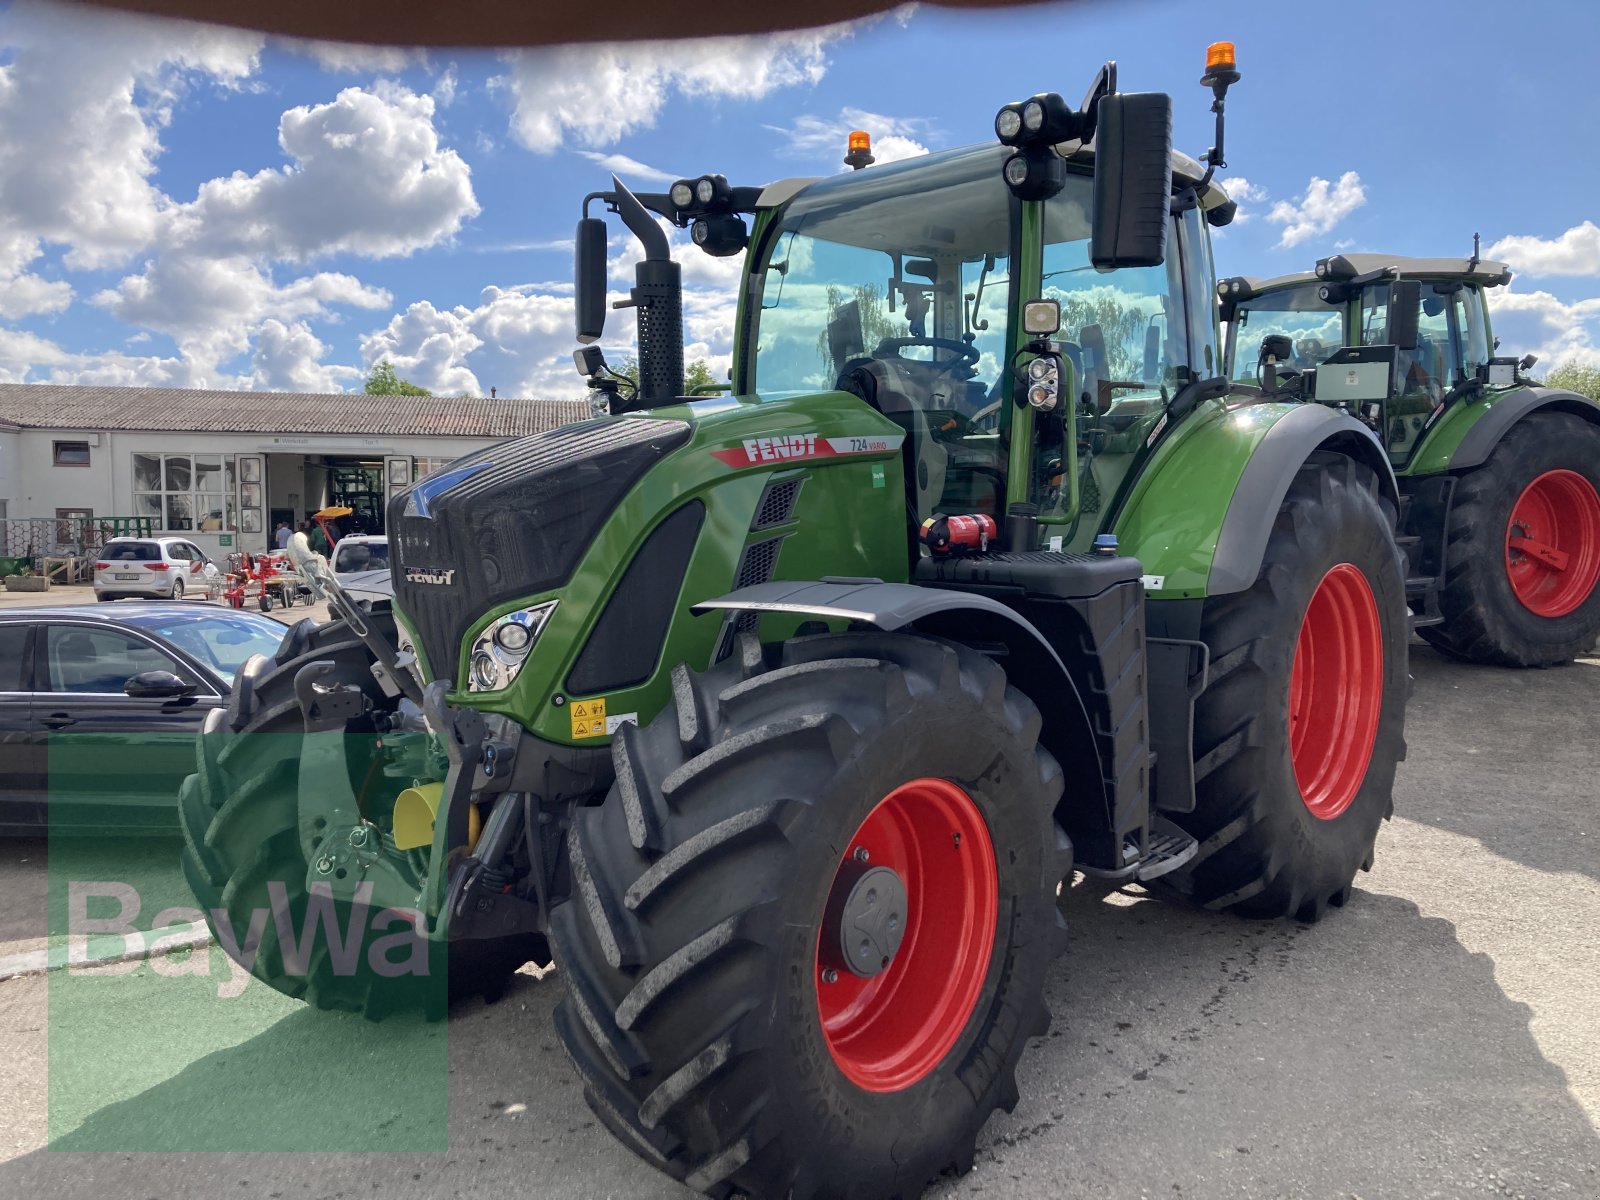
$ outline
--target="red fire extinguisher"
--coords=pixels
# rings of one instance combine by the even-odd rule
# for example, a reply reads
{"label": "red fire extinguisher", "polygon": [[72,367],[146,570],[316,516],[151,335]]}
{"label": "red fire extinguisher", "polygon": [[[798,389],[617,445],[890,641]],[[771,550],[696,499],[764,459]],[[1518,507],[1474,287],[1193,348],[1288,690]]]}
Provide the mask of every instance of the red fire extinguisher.
{"label": "red fire extinguisher", "polygon": [[919,532],[920,540],[937,556],[987,552],[990,541],[998,537],[998,527],[994,518],[984,514],[952,515],[937,514],[923,522]]}

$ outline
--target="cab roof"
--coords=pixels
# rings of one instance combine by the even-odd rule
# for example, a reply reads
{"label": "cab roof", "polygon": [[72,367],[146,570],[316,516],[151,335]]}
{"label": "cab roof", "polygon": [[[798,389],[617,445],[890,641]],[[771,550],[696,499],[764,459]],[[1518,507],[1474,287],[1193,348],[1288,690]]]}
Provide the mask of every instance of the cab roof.
{"label": "cab roof", "polygon": [[1393,267],[1396,278],[1444,278],[1467,279],[1486,287],[1500,286],[1509,283],[1512,273],[1505,262],[1482,259],[1475,262],[1468,258],[1414,257],[1373,253],[1332,255],[1327,262],[1340,264],[1342,269],[1322,278],[1313,271],[1304,271],[1266,278],[1251,276],[1230,277],[1244,285],[1229,295],[1231,299],[1243,300],[1277,289],[1321,281],[1325,278],[1337,279],[1369,274]]}

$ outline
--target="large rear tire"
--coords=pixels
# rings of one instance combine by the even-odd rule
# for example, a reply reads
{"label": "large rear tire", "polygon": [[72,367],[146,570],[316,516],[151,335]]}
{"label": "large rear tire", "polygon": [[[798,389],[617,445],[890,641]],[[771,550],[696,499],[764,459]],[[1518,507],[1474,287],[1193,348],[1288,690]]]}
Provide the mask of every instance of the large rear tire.
{"label": "large rear tire", "polygon": [[1433,646],[1468,661],[1523,667],[1556,665],[1590,651],[1600,633],[1600,427],[1568,413],[1533,413],[1511,428],[1481,468],[1459,478],[1449,518],[1444,581],[1439,604],[1445,623],[1418,631]]}
{"label": "large rear tire", "polygon": [[[432,1018],[443,1018],[450,1002],[473,994],[498,999],[513,973],[527,961],[547,966],[550,954],[543,935],[429,945],[426,973],[380,973],[373,970],[368,951],[386,930],[352,918],[351,905],[336,901],[332,912],[339,931],[360,931],[355,953],[330,946],[326,924],[309,923],[314,932],[308,950],[287,950],[280,940],[280,911],[292,936],[304,939],[308,928],[308,864],[299,833],[299,760],[304,741],[303,719],[293,689],[295,675],[310,662],[331,661],[336,666],[324,683],[358,685],[375,706],[392,707],[370,672],[371,654],[342,620],[319,625],[307,619],[289,631],[275,659],[253,659],[244,666],[227,710],[219,712],[197,740],[197,771],[186,778],[179,794],[179,817],[184,838],[183,871],[220,945],[256,977],[281,992],[322,1008],[363,1012],[374,1019],[399,1011],[420,1010]],[[371,758],[365,737],[353,732],[345,734],[347,766],[356,787]],[[248,954],[248,940],[255,925],[261,928],[258,950]]]}
{"label": "large rear tire", "polygon": [[[718,1197],[915,1197],[935,1174],[969,1168],[976,1134],[995,1107],[1017,1102],[1014,1069],[1028,1039],[1048,1027],[1042,987],[1058,937],[1054,898],[1071,856],[1056,839],[1051,814],[1062,787],[1061,769],[1038,744],[1040,716],[993,662],[966,648],[910,635],[828,634],[787,642],[775,668],[747,636],[731,659],[702,676],[676,669],[673,704],[644,730],[623,726],[613,748],[618,780],[602,804],[577,810],[568,845],[575,895],[552,912],[552,937],[567,990],[555,1020],[595,1112],[630,1149],[689,1186]],[[898,946],[835,935],[879,902],[879,882],[888,910],[875,929],[904,929]],[[878,973],[862,978],[841,957],[847,950]]]}
{"label": "large rear tire", "polygon": [[1200,634],[1211,650],[1210,680],[1195,710],[1196,806],[1192,813],[1168,815],[1200,842],[1198,854],[1184,868],[1160,879],[1158,889],[1206,906],[1261,917],[1293,916],[1308,923],[1346,902],[1356,870],[1371,867],[1377,831],[1392,811],[1392,787],[1397,763],[1403,759],[1408,630],[1402,561],[1394,534],[1394,508],[1380,495],[1373,470],[1342,455],[1318,454],[1300,470],[1279,510],[1257,581],[1250,590],[1206,600]]}

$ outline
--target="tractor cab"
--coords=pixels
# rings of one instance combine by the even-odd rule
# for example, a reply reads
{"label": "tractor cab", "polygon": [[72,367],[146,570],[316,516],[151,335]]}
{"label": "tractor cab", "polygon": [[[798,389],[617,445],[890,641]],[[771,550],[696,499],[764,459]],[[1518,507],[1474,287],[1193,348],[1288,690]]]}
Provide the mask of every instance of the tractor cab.
{"label": "tractor cab", "polygon": [[1277,391],[1294,384],[1309,392],[1318,368],[1340,355],[1340,362],[1372,358],[1349,350],[1397,344],[1386,396],[1364,400],[1366,417],[1380,435],[1396,468],[1407,465],[1424,433],[1447,403],[1491,380],[1490,361],[1503,368],[1497,378],[1508,384],[1515,378],[1514,360],[1494,360],[1486,291],[1509,282],[1511,274],[1506,264],[1478,259],[1412,258],[1356,253],[1320,260],[1315,270],[1263,280],[1246,277],[1225,278],[1218,286],[1223,320],[1227,323],[1227,374],[1234,383]]}

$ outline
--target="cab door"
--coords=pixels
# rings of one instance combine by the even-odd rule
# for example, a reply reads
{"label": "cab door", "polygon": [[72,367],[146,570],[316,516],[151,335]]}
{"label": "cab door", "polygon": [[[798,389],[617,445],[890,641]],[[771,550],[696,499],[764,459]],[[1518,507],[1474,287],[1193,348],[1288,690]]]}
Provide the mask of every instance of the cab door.
{"label": "cab door", "polygon": [[35,624],[22,620],[0,622],[0,834],[16,834],[45,829],[45,791],[40,749],[31,732],[32,672],[31,640]]}

